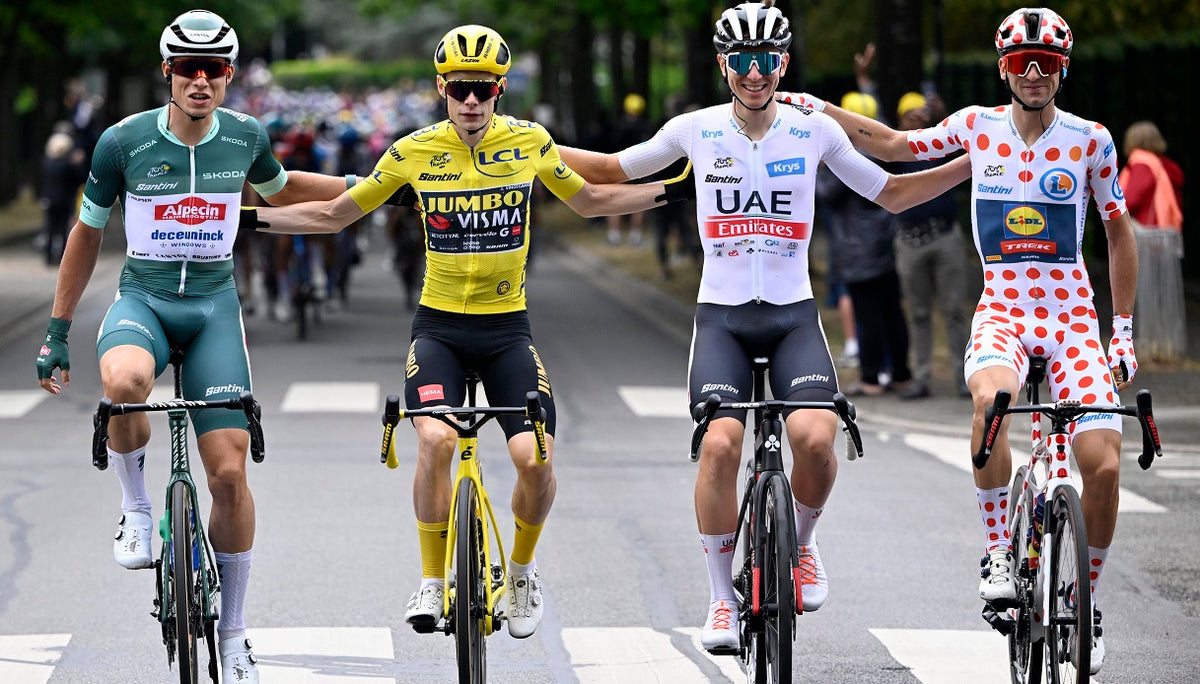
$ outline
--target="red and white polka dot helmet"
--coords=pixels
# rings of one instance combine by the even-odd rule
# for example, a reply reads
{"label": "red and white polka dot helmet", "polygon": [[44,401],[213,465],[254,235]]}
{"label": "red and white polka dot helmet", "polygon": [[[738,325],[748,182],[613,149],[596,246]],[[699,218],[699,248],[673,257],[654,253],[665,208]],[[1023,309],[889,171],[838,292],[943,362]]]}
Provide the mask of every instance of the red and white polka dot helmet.
{"label": "red and white polka dot helmet", "polygon": [[1001,55],[1020,47],[1034,46],[1067,55],[1071,53],[1073,46],[1073,34],[1064,19],[1054,11],[1046,8],[1023,8],[1015,11],[1002,21],[996,33],[995,42],[996,48]]}

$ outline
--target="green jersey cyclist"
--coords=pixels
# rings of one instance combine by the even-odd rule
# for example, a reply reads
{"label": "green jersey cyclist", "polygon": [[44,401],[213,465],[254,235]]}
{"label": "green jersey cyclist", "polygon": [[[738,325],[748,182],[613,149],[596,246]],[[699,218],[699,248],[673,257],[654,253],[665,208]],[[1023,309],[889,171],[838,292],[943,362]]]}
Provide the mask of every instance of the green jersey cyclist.
{"label": "green jersey cyclist", "polygon": [[[144,402],[167,364],[171,345],[182,349],[187,360],[181,372],[186,399],[226,400],[250,388],[250,373],[240,306],[233,278],[232,249],[238,225],[241,190],[248,180],[269,202],[280,203],[335,197],[346,188],[343,178],[284,170],[272,155],[266,131],[254,117],[221,108],[239,50],[236,33],[220,16],[201,9],[179,15],[160,35],[161,71],[170,89],[170,101],[165,106],[129,116],[103,133],[95,150],[79,216],[69,236],[59,272],[52,317],[36,363],[40,386],[57,395],[70,383],[67,332],[98,258],[104,228],[116,198],[121,197],[128,248],[116,299],[99,328],[97,350],[104,393],[115,402]],[[212,499],[209,530],[222,585],[218,633],[223,682],[259,682],[245,630],[243,612],[255,527],[255,512],[244,469],[249,437],[242,414],[212,409],[191,413]],[[109,454],[123,491],[122,513],[113,549],[117,563],[129,569],[151,568],[152,508],[145,486],[143,465],[151,428],[146,413],[111,418]],[[61,368],[61,386],[53,372]]]}

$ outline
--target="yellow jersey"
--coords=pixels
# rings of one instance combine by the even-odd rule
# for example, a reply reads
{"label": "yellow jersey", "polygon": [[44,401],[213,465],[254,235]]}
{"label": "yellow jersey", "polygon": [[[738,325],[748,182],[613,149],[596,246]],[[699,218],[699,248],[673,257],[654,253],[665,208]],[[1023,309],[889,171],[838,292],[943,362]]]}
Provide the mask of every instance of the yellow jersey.
{"label": "yellow jersey", "polygon": [[502,313],[526,309],[525,285],[532,188],[536,176],[560,199],[569,199],[581,189],[585,181],[565,165],[550,134],[539,124],[506,116],[494,115],[482,140],[472,149],[464,143],[448,119],[417,131],[391,144],[369,177],[349,190],[352,198],[366,214],[378,207],[405,183],[411,183],[421,200],[426,250],[426,271],[420,304],[439,310],[462,313]]}

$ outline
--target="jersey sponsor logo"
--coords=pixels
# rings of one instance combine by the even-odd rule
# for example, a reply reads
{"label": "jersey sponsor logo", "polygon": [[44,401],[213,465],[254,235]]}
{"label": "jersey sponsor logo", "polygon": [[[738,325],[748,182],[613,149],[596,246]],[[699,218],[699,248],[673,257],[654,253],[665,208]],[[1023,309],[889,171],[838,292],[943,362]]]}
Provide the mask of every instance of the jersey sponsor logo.
{"label": "jersey sponsor logo", "polygon": [[721,169],[732,168],[734,164],[734,161],[732,157],[724,157],[718,158],[714,161],[713,169]]}
{"label": "jersey sponsor logo", "polygon": [[[174,231],[168,230],[156,229],[150,232],[150,239],[160,241],[182,241],[186,240],[193,241],[220,242],[224,241],[224,230],[211,231],[197,230],[184,230]],[[195,256],[194,259],[199,259],[201,256]]]}
{"label": "jersey sponsor logo", "polygon": [[977,185],[976,192],[984,194],[1007,195],[1012,194],[1013,188],[1009,186],[1001,185],[991,185],[980,183]]}
{"label": "jersey sponsor logo", "polygon": [[800,384],[809,383],[827,383],[830,381],[830,377],[826,375],[818,373],[807,375],[794,378],[789,385],[793,387]]}
{"label": "jersey sponsor logo", "polygon": [[506,280],[497,284],[496,291],[497,295],[503,296],[507,294],[511,289],[511,283]]}
{"label": "jersey sponsor logo", "polygon": [[441,401],[445,400],[444,386],[441,384],[429,384],[420,386],[417,388],[419,400],[422,402],[437,400]]}
{"label": "jersey sponsor logo", "polygon": [[394,146],[389,146],[388,151],[389,155],[398,163],[405,161],[405,157],[399,153]]}
{"label": "jersey sponsor logo", "polygon": [[208,180],[234,179],[245,178],[246,176],[246,172],[242,170],[225,170],[227,171],[208,172],[202,173],[202,180]]}
{"label": "jersey sponsor logo", "polygon": [[792,191],[784,190],[771,191],[769,194],[770,206],[765,205],[763,198],[757,190],[750,192],[743,203],[741,189],[734,188],[727,197],[725,189],[717,188],[715,192],[717,211],[723,214],[744,214],[757,212],[778,215],[790,213]]}
{"label": "jersey sponsor logo", "polygon": [[131,327],[137,329],[145,335],[151,340],[154,340],[155,338],[151,331],[143,325],[135,321],[125,318],[121,318],[116,325],[118,327]]}
{"label": "jersey sponsor logo", "polygon": [[565,162],[560,162],[553,171],[555,177],[561,180],[564,180],[571,177],[573,173],[570,168],[566,166]]}
{"label": "jersey sponsor logo", "polygon": [[540,156],[543,157],[547,154],[553,145],[553,141],[548,141],[539,149]]}
{"label": "jersey sponsor logo", "polygon": [[991,121],[1005,121],[1006,117],[1004,115],[996,114],[986,112],[982,112],[978,115],[983,119]]}
{"label": "jersey sponsor logo", "polygon": [[997,164],[995,165],[986,165],[984,172],[984,177],[991,178],[1005,175],[1006,170],[1004,165]]}
{"label": "jersey sponsor logo", "polygon": [[166,175],[171,169],[170,165],[165,162],[148,170],[147,178],[152,178]]}
{"label": "jersey sponsor logo", "polygon": [[1009,358],[1007,356],[999,354],[987,354],[977,359],[975,363],[981,363],[993,361],[1003,361],[1007,363],[1010,362]]}
{"label": "jersey sponsor logo", "polygon": [[706,174],[704,182],[708,183],[723,184],[741,184],[744,178],[738,177],[726,175]]}
{"label": "jersey sponsor logo", "polygon": [[805,158],[801,157],[797,157],[768,163],[766,167],[769,177],[775,177],[789,175],[802,175],[806,173],[805,166]]}
{"label": "jersey sponsor logo", "polygon": [[1040,186],[1044,194],[1053,199],[1063,201],[1070,199],[1075,193],[1077,186],[1076,178],[1069,170],[1059,167],[1045,172],[1040,179]]}
{"label": "jersey sponsor logo", "polygon": [[251,118],[249,115],[229,109],[220,106],[219,110],[231,116],[241,122],[245,122]]}
{"label": "jersey sponsor logo", "polygon": [[1123,192],[1123,190],[1118,182],[1118,178],[1116,174],[1114,174],[1112,182],[1112,192],[1114,199],[1121,200],[1125,199]]}
{"label": "jersey sponsor logo", "polygon": [[155,139],[144,143],[138,147],[133,150],[129,152],[129,159],[157,144],[159,140]]}
{"label": "jersey sponsor logo", "polygon": [[431,157],[429,161],[430,166],[436,168],[443,168],[452,162],[452,155],[448,152],[443,152]]}
{"label": "jersey sponsor logo", "polygon": [[789,132],[790,135],[799,139],[807,139],[811,137],[811,130],[797,127],[790,127]]}
{"label": "jersey sponsor logo", "polygon": [[[173,204],[154,206],[155,221],[175,221],[187,225],[196,225],[209,221],[221,221],[225,219],[226,211],[226,204],[210,203],[200,196],[188,196]],[[168,239],[183,239],[181,238],[164,238]]]}
{"label": "jersey sponsor logo", "polygon": [[205,389],[205,398],[218,394],[239,394],[244,391],[246,391],[246,387],[236,384],[228,384],[224,385],[211,386]]}
{"label": "jersey sponsor logo", "polygon": [[441,182],[451,182],[461,180],[462,172],[433,173],[423,172],[418,175],[418,181]]}
{"label": "jersey sponsor logo", "polygon": [[[809,223],[790,221],[774,218],[750,216],[720,216],[710,217],[704,221],[704,236],[710,239],[715,238],[719,239],[745,235],[758,235],[771,236],[789,239],[807,239],[809,232]],[[727,254],[735,257],[739,251],[732,248]]]}
{"label": "jersey sponsor logo", "polygon": [[523,154],[519,148],[511,148],[513,149],[501,150],[492,153],[489,160],[487,151],[480,151],[478,154],[478,161],[480,165],[489,165],[501,163],[527,160],[530,158]]}
{"label": "jersey sponsor logo", "polygon": [[985,264],[1036,261],[1050,263],[1074,263],[1078,250],[1078,237],[1075,205],[1056,203],[1018,203],[993,200],[977,200],[975,209],[979,250]]}
{"label": "jersey sponsor logo", "polygon": [[1086,126],[1084,127],[1077,126],[1067,123],[1064,121],[1060,121],[1060,125],[1064,128],[1073,131],[1087,135],[1091,135],[1092,129]]}
{"label": "jersey sponsor logo", "polygon": [[701,132],[702,139],[714,139],[723,136],[723,130],[712,130],[702,129]]}
{"label": "jersey sponsor logo", "polygon": [[1104,149],[1102,154],[1102,158],[1106,158],[1113,152],[1114,148],[1114,142],[1109,142]]}
{"label": "jersey sponsor logo", "polygon": [[179,182],[161,182],[159,183],[140,183],[136,186],[135,191],[140,192],[154,192],[174,189],[179,186]]}
{"label": "jersey sponsor logo", "polygon": [[220,138],[221,141],[248,148],[248,142],[244,140],[221,135]]}
{"label": "jersey sponsor logo", "polygon": [[524,228],[531,184],[519,184],[499,187],[488,191],[451,191],[441,192],[427,191],[422,193],[422,201],[426,211],[426,221],[431,230],[427,234],[429,250],[439,253],[493,253],[517,250],[525,244]]}

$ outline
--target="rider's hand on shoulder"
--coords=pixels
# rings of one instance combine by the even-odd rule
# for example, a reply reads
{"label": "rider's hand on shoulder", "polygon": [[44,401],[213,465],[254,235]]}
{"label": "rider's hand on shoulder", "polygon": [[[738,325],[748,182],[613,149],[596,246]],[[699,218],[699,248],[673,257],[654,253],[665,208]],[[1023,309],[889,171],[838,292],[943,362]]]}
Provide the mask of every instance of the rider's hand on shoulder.
{"label": "rider's hand on shoulder", "polygon": [[802,92],[798,93],[784,92],[777,92],[776,96],[779,101],[784,103],[793,104],[811,109],[819,112],[824,110],[826,103],[825,101],[810,94]]}

